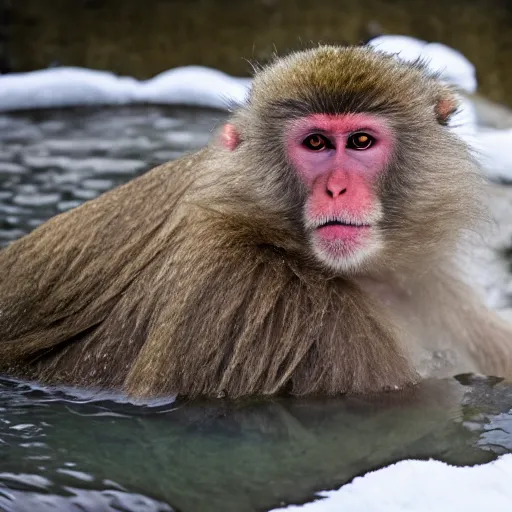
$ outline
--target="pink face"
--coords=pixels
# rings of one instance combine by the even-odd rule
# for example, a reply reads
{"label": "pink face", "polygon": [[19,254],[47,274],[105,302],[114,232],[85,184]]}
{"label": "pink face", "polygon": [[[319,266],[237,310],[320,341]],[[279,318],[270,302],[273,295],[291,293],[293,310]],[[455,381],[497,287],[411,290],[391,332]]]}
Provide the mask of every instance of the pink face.
{"label": "pink face", "polygon": [[[375,190],[376,182],[385,169],[393,151],[394,139],[392,130],[382,118],[368,114],[356,114],[338,115],[317,114],[291,121],[286,128],[286,152],[289,160],[309,192],[304,212],[305,227],[309,235],[313,251],[317,258],[329,267],[338,271],[354,271],[383,246],[377,225],[382,216],[381,204]],[[240,145],[241,137],[236,128],[228,123],[222,128],[221,143],[226,149],[233,151]]]}
{"label": "pink face", "polygon": [[382,216],[381,205],[375,191],[375,184],[391,155],[393,146],[393,136],[390,128],[382,118],[367,114],[333,115],[317,114],[291,122],[287,132],[286,147],[289,159],[309,193],[304,213],[306,229],[310,235],[313,250],[317,257],[330,267],[339,270],[352,270],[362,263],[366,258],[380,249],[381,242],[377,225]]}

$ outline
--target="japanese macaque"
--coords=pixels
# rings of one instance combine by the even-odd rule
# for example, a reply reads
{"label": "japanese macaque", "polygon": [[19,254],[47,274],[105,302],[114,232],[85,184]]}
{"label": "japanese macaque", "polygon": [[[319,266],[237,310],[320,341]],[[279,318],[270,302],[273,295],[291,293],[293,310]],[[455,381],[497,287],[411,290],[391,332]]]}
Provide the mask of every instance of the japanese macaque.
{"label": "japanese macaque", "polygon": [[512,330],[483,304],[462,279],[457,251],[467,232],[479,224],[482,185],[476,164],[465,145],[445,126],[458,104],[454,93],[418,64],[407,64],[366,47],[325,47],[290,54],[257,72],[247,104],[237,109],[205,149],[160,167],[69,212],[57,216],[0,252],[0,363],[3,370],[18,376],[48,382],[121,390],[137,397],[168,395],[240,397],[246,395],[367,393],[404,388],[425,376],[473,372],[509,377],[512,373]]}

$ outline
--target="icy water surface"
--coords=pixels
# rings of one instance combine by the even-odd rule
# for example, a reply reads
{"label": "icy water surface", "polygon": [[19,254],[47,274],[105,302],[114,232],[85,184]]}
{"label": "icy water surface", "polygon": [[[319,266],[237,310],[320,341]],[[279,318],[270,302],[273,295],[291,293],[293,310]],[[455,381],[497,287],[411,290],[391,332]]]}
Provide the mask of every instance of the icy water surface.
{"label": "icy water surface", "polygon": [[[301,399],[256,400],[236,403],[226,401],[131,404],[118,397],[42,388],[0,377],[0,510],[8,512],[87,511],[126,511],[239,512],[264,511],[280,505],[311,500],[317,491],[335,488],[368,471],[405,458],[435,458],[455,464],[483,463],[512,450],[512,387],[493,379],[464,379],[424,383],[412,393],[388,394],[373,398]],[[147,107],[64,110],[0,116],[0,246],[23,235],[51,216],[72,207],[159,164],[205,144],[224,113],[207,110]]]}
{"label": "icy water surface", "polygon": [[130,179],[159,164],[180,157],[183,153],[205,146],[215,125],[227,115],[220,111],[182,108],[127,107],[123,108],[88,108],[32,112],[0,116],[0,245],[20,237],[53,215],[74,207]]}

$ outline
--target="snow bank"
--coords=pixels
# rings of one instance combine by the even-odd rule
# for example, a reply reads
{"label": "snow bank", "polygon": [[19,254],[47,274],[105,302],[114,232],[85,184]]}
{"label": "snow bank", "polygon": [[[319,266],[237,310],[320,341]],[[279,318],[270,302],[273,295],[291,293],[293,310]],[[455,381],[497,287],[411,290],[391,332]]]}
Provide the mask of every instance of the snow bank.
{"label": "snow bank", "polygon": [[23,109],[93,105],[115,105],[137,103],[180,104],[226,109],[232,103],[243,103],[250,84],[250,79],[232,77],[219,71],[199,66],[187,66],[163,72],[150,80],[142,81],[129,77],[121,77],[109,72],[72,67],[60,67],[24,73],[14,73],[0,76],[0,111],[10,111]]}
{"label": "snow bank", "polygon": [[125,104],[131,102],[136,97],[140,84],[135,78],[119,77],[112,73],[71,67],[59,67],[25,73],[14,73],[0,76],[0,110],[6,111],[23,109],[105,104]]}
{"label": "snow bank", "polygon": [[223,109],[230,106],[244,102],[250,86],[251,80],[247,78],[236,78],[216,70],[198,66],[188,66],[179,68],[161,73],[152,79],[141,83],[137,101],[165,104],[174,103],[186,104]]}
{"label": "snow bank", "polygon": [[510,512],[512,508],[512,454],[508,454],[491,463],[472,467],[456,467],[434,460],[425,461],[407,460],[357,478],[337,491],[329,491],[318,494],[323,498],[308,504],[277,509],[271,512],[412,512],[479,512],[487,510],[494,512]]}

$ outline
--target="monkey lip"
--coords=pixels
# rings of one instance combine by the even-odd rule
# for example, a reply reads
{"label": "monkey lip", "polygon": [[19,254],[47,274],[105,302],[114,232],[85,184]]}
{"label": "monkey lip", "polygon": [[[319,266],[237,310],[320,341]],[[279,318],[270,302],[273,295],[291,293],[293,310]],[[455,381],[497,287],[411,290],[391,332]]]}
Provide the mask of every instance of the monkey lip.
{"label": "monkey lip", "polygon": [[331,220],[317,226],[315,231],[323,240],[330,241],[352,241],[354,242],[372,227],[368,224],[342,221],[340,220]]}
{"label": "monkey lip", "polygon": [[353,222],[344,221],[338,220],[334,219],[336,220],[331,220],[323,223],[318,226],[317,229],[319,229],[328,226],[347,226],[357,228],[361,228],[370,227],[370,225],[368,224]]}

